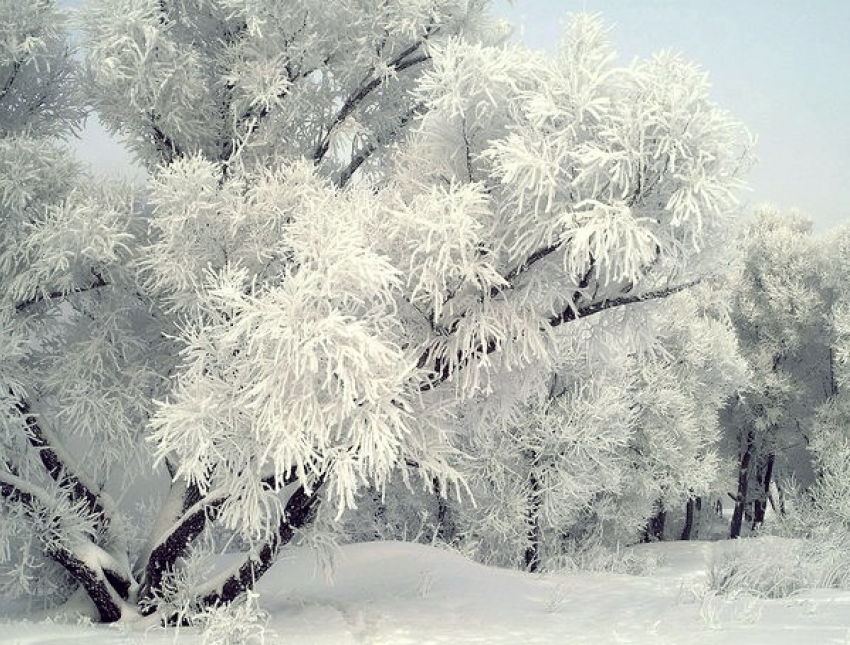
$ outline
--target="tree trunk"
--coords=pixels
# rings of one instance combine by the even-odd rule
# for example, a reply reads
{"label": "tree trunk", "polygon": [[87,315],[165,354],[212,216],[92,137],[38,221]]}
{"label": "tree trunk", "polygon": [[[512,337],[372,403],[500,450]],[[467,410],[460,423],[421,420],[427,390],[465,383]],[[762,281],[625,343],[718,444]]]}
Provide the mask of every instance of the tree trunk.
{"label": "tree trunk", "polygon": [[540,562],[541,532],[539,519],[540,507],[540,488],[538,479],[532,471],[529,477],[530,490],[529,495],[528,522],[528,543],[525,551],[524,558],[526,570],[530,572],[535,572],[539,570],[540,566]]}
{"label": "tree trunk", "polygon": [[163,583],[174,569],[179,558],[185,555],[193,543],[204,530],[208,522],[214,520],[217,510],[225,499],[205,500],[202,504],[199,500],[200,495],[196,486],[191,485],[184,488],[183,513],[170,532],[163,536],[151,551],[144,569],[143,582],[139,597],[142,613],[148,615],[156,611],[155,599],[162,590]]}
{"label": "tree trunk", "polygon": [[212,607],[230,603],[247,590],[252,589],[261,576],[272,567],[280,552],[291,540],[296,530],[302,528],[315,518],[319,502],[319,492],[323,484],[323,480],[319,480],[309,495],[302,485],[291,495],[286,505],[285,513],[277,529],[258,551],[247,554],[245,558],[222,583],[212,590],[200,590],[199,595],[199,603],[204,607]]}
{"label": "tree trunk", "polygon": [[643,537],[642,542],[646,543],[663,541],[666,522],[666,511],[663,502],[659,500],[656,506],[656,513],[648,520]]}
{"label": "tree trunk", "polygon": [[699,528],[699,516],[701,509],[702,497],[689,498],[686,504],[686,514],[685,523],[681,537],[681,540],[685,541],[698,538]]}
{"label": "tree trunk", "polygon": [[446,495],[443,491],[440,479],[436,477],[432,480],[437,504],[437,516],[436,537],[446,544],[450,544],[454,541],[455,535],[455,523],[452,514],[452,510],[448,503]]}
{"label": "tree trunk", "polygon": [[740,537],[746,505],[748,501],[750,469],[754,451],[754,432],[750,430],[747,435],[739,470],[738,487],[735,505],[730,526],[730,538],[733,539]]}
{"label": "tree trunk", "polygon": [[774,453],[769,453],[764,463],[759,463],[759,467],[756,470],[756,476],[759,487],[759,497],[754,502],[754,507],[752,528],[756,529],[764,523],[765,515],[769,500],[775,457]]}

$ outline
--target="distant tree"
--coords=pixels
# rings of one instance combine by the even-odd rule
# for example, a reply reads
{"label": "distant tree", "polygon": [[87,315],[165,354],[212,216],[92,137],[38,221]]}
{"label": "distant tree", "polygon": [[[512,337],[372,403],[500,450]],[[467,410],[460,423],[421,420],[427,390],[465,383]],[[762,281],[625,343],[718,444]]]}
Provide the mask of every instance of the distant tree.
{"label": "distant tree", "polygon": [[[583,318],[682,292],[707,272],[732,214],[749,147],[741,128],[708,100],[704,75],[674,57],[660,57],[618,69],[598,21],[580,17],[569,30],[562,53],[554,59],[503,45],[475,0],[362,3],[92,0],[85,13],[86,89],[103,122],[126,140],[153,175],[142,199],[104,188],[90,201],[51,190],[45,219],[71,212],[70,237],[53,236],[41,251],[19,258],[28,290],[8,292],[9,334],[21,358],[11,362],[0,471],[5,538],[40,540],[41,553],[2,551],[24,580],[37,582],[44,555],[87,593],[103,622],[157,611],[167,620],[239,598],[273,564],[283,547],[312,526],[319,508],[342,514],[366,485],[379,491],[396,477],[447,487],[464,478],[459,449],[470,426],[461,415],[522,369],[550,376],[569,328],[584,329]],[[113,502],[153,461],[167,487],[148,521]],[[198,577],[198,558],[229,546],[243,548],[232,567],[213,578]],[[22,213],[22,248],[32,248],[39,229]],[[524,400],[519,395],[503,409],[507,416]]]}
{"label": "distant tree", "polygon": [[782,214],[769,208],[758,211],[742,239],[742,267],[732,287],[733,299],[732,315],[743,354],[751,369],[751,383],[727,409],[726,419],[738,464],[736,499],[730,529],[731,537],[739,537],[747,521],[754,528],[763,523],[772,484],[783,476],[796,475],[804,484],[811,481],[810,457],[806,447],[811,430],[812,415],[817,406],[833,394],[829,311],[832,297],[830,287],[825,278],[828,268],[820,241],[812,236],[810,222],[802,216]]}
{"label": "distant tree", "polygon": [[826,237],[824,247],[826,258],[825,282],[833,289],[834,299],[829,315],[831,326],[829,338],[830,386],[831,396],[817,409],[811,433],[810,450],[814,459],[814,481],[808,492],[808,498],[812,501],[811,513],[802,518],[815,526],[807,527],[812,531],[824,530],[842,535],[850,528],[850,435],[850,227],[845,225]]}

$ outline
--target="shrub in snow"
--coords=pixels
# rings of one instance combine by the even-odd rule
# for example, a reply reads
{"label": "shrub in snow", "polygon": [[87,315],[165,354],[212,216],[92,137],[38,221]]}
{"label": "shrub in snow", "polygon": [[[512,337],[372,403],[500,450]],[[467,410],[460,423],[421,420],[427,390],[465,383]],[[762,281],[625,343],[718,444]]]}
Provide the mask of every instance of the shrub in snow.
{"label": "shrub in snow", "polygon": [[601,572],[639,576],[652,575],[658,567],[664,564],[663,557],[656,552],[625,547],[616,547],[605,546],[597,542],[588,541],[585,545],[574,545],[570,548],[565,547],[562,554],[547,563],[547,569],[555,571],[572,572],[582,571]]}
{"label": "shrub in snow", "polygon": [[261,645],[266,642],[267,628],[269,614],[260,608],[258,602],[258,595],[252,592],[248,592],[240,599],[232,603],[214,607],[207,607],[194,618],[194,622],[202,627],[204,645]]}
{"label": "shrub in snow", "polygon": [[850,582],[850,539],[845,535],[833,534],[807,538],[782,538],[765,536],[732,542],[725,548],[716,551],[708,570],[707,586],[710,591],[729,596],[744,594],[768,598],[784,598],[804,589],[829,588],[847,589]]}

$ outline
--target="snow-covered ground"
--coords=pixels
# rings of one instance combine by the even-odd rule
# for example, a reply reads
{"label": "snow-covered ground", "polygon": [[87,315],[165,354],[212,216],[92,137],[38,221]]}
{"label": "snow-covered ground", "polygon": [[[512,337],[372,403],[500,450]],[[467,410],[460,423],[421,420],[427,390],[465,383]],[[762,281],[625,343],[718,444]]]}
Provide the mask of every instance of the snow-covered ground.
{"label": "snow-covered ground", "polygon": [[[705,592],[706,571],[718,551],[735,547],[729,542],[673,542],[638,547],[641,556],[657,557],[660,563],[650,575],[640,576],[594,573],[536,575],[481,566],[448,551],[420,545],[390,542],[344,546],[339,554],[333,581],[327,580],[309,551],[296,551],[269,571],[259,586],[262,606],[271,615],[264,642],[304,645],[387,644],[535,644],[625,643],[662,645],[733,643],[784,645],[840,643],[850,645],[850,591],[800,591],[787,598],[769,600],[743,595],[730,599]],[[1,645],[149,643],[153,645],[205,642],[193,628],[169,629],[142,623],[101,626],[65,619],[37,618],[0,622]]]}

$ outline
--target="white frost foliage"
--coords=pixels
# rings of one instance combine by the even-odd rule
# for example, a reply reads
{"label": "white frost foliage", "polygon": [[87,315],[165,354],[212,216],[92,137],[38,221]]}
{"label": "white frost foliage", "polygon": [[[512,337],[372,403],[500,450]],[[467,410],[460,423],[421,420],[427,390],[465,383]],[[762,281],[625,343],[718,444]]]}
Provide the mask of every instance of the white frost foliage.
{"label": "white frost foliage", "polygon": [[[106,127],[121,135],[149,168],[195,153],[211,159],[261,165],[274,158],[323,157],[328,150],[323,144],[356,123],[360,126],[357,145],[337,160],[346,165],[370,143],[394,140],[399,121],[411,108],[410,81],[428,66],[427,48],[435,41],[443,41],[460,33],[475,32],[485,3],[480,0],[419,0],[401,3],[376,0],[356,2],[226,0],[162,3],[140,0],[93,0],[83,9],[83,42],[95,106]],[[331,173],[337,166],[333,162],[320,165]]]}
{"label": "white frost foliage", "polygon": [[837,377],[840,387],[845,388],[850,388],[850,302],[844,302],[836,305],[833,310],[832,315],[833,325],[836,337],[835,346],[835,356]]}
{"label": "white frost foliage", "polygon": [[726,225],[749,162],[749,142],[744,129],[708,99],[706,78],[697,68],[667,54],[624,68],[613,67],[614,57],[599,21],[582,16],[569,25],[560,59],[540,62],[537,73],[540,81],[515,93],[506,133],[492,141],[479,155],[488,160],[490,172],[498,187],[500,220],[512,262],[520,264],[540,249],[558,245],[565,253],[565,268],[580,278],[591,264],[598,268],[602,282],[635,281],[661,260],[678,258],[684,248],[699,252],[706,243],[709,232]]}
{"label": "white frost foliage", "polygon": [[603,267],[601,277],[605,283],[616,283],[625,280],[637,283],[645,270],[657,256],[660,241],[648,226],[649,218],[636,217],[631,208],[624,202],[609,204],[591,201],[585,204],[576,205],[576,211],[565,221],[559,242],[565,247],[564,260],[564,271],[578,282],[595,263]]}
{"label": "white frost foliage", "polygon": [[128,258],[133,237],[131,230],[134,210],[131,193],[123,189],[103,186],[98,190],[77,188],[71,191],[61,203],[47,206],[38,218],[25,226],[26,236],[17,249],[19,262],[27,267],[7,283],[10,294],[21,302],[51,290],[68,292],[91,283],[94,279],[92,272],[97,268],[117,264]]}
{"label": "white frost foliage", "polygon": [[484,252],[486,241],[485,235],[492,220],[487,198],[480,186],[472,184],[451,185],[448,189],[436,188],[425,194],[416,195],[409,204],[403,204],[395,209],[389,241],[407,278],[408,297],[411,302],[433,313],[433,323],[441,320],[444,301],[466,290],[476,294],[494,287],[504,286],[505,282],[494,266],[494,259]]}
{"label": "white frost foliage", "polygon": [[312,203],[309,217],[300,212],[284,230],[293,265],[266,283],[260,282],[245,268],[229,267],[207,274],[196,310],[184,330],[183,362],[172,397],[161,405],[152,425],[157,457],[176,457],[178,475],[198,484],[203,491],[220,488],[232,494],[222,511],[222,520],[232,528],[252,532],[262,531],[276,505],[262,479],[295,475],[309,490],[320,476],[326,479],[331,498],[340,510],[354,504],[354,492],[366,479],[382,481],[396,464],[408,422],[406,387],[412,373],[408,358],[397,342],[399,335],[394,302],[399,285],[396,270],[369,249],[356,214],[369,218],[367,196],[343,209],[347,202],[332,194]]}
{"label": "white frost foliage", "polygon": [[160,171],[151,182],[149,199],[154,211],[150,224],[153,241],[139,259],[146,290],[164,298],[171,309],[184,314],[194,314],[201,305],[203,285],[208,270],[219,271],[230,265],[249,271],[249,280],[275,281],[294,258],[285,228],[297,216],[334,207],[332,193],[327,185],[318,179],[307,163],[284,164],[274,169],[261,169],[254,173],[231,171],[226,179],[220,166],[199,157],[193,157],[175,163]]}
{"label": "white frost foliage", "polygon": [[16,0],[0,0],[0,78],[4,79],[0,92],[0,139],[12,135],[54,136],[76,128],[84,113],[75,104],[73,81],[78,69],[63,28],[64,17],[58,2],[46,1],[20,2]]}
{"label": "white frost foliage", "polygon": [[532,413],[527,421],[518,428],[520,445],[533,454],[531,466],[538,479],[542,517],[549,526],[565,526],[575,522],[594,496],[602,494],[617,494],[626,485],[625,450],[633,437],[636,415],[628,397],[622,395],[628,384],[598,379],[583,385],[573,384],[562,394]]}
{"label": "white frost foliage", "polygon": [[517,73],[519,68],[532,76],[535,67],[528,58],[528,53],[518,50],[473,44],[455,39],[441,47],[432,47],[433,68],[423,75],[417,90],[419,98],[452,119],[459,119],[472,128],[478,127],[481,121],[489,125],[503,107],[505,99],[515,95],[519,87],[524,84],[522,75]]}
{"label": "white frost foliage", "polygon": [[819,477],[811,492],[814,499],[814,509],[818,517],[829,525],[845,530],[850,526],[850,430],[850,397],[845,389],[834,396],[819,408],[816,414],[810,449],[814,455]]}
{"label": "white frost foliage", "polygon": [[[130,109],[140,116],[139,122],[123,124],[121,134],[140,139],[144,122],[157,127],[175,146],[187,140],[203,140],[211,124],[216,120],[215,101],[207,82],[207,71],[197,50],[183,45],[166,27],[159,3],[119,0],[115,2],[96,2],[86,5],[84,17],[87,36],[85,43],[90,82],[98,89],[99,107],[107,116]],[[191,146],[189,151],[198,152],[199,146]],[[142,161],[159,161],[153,157]],[[174,133],[179,133],[179,142]]]}

